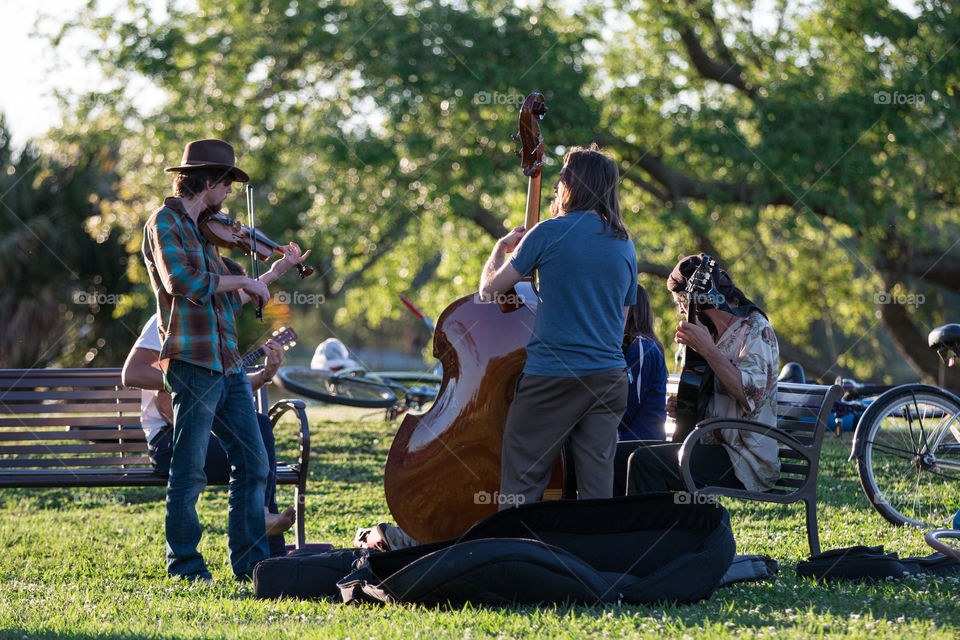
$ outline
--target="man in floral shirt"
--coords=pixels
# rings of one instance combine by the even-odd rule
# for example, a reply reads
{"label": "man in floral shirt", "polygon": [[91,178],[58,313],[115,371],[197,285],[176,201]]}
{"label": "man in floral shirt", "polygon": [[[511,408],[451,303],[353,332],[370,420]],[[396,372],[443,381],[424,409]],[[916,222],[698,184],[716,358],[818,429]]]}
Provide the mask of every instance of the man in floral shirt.
{"label": "man in floral shirt", "polygon": [[[777,377],[779,354],[776,337],[764,313],[737,288],[725,270],[716,268],[713,283],[719,294],[716,305],[700,305],[697,321],[693,323],[683,321],[678,324],[675,340],[702,355],[713,372],[712,382],[705,385],[712,391],[704,418],[724,417],[749,419],[772,427],[776,426]],[[724,429],[704,439],[694,452],[692,467],[693,477],[698,486],[710,485],[760,491],[770,488],[780,476],[777,441],[765,435],[733,429]],[[681,444],[650,441],[636,441],[631,444],[620,443],[622,447],[632,448],[627,464],[627,493],[635,493],[685,489],[679,470],[678,456]],[[668,288],[673,294],[681,312],[685,312],[687,280],[699,265],[700,256],[688,256],[679,262],[668,279]],[[666,405],[668,414],[675,417],[676,397],[671,397]],[[621,452],[617,459],[628,458]]]}

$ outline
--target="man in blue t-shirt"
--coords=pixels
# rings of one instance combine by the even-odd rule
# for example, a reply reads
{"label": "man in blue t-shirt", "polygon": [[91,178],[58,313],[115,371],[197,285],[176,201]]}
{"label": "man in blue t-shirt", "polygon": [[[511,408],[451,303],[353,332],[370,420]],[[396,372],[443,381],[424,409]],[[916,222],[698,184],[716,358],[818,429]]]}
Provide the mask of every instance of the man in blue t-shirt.
{"label": "man in blue t-shirt", "polygon": [[539,274],[539,302],[525,362],[505,424],[501,465],[500,508],[538,500],[548,483],[551,469],[565,440],[570,440],[580,498],[610,498],[613,490],[613,462],[617,439],[617,427],[627,405],[627,376],[621,347],[626,309],[636,301],[636,252],[623,224],[618,201],[619,176],[616,163],[596,148],[575,148],[566,154],[551,206],[552,217],[528,231],[519,226],[498,241],[485,267],[480,282],[481,297],[491,301],[536,269]]}

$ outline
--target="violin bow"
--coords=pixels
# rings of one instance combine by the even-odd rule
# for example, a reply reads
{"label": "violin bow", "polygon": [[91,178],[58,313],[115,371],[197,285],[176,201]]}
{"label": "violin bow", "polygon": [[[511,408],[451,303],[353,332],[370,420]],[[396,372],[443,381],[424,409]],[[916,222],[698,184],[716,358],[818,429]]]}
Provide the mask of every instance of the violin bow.
{"label": "violin bow", "polygon": [[[255,225],[253,195],[253,187],[248,184],[246,188],[246,195],[248,218],[248,223],[252,243],[250,257],[251,255],[253,279],[258,280],[260,276],[257,255],[257,234]],[[262,311],[263,307],[261,302],[256,309],[256,316],[262,323],[263,319]]]}

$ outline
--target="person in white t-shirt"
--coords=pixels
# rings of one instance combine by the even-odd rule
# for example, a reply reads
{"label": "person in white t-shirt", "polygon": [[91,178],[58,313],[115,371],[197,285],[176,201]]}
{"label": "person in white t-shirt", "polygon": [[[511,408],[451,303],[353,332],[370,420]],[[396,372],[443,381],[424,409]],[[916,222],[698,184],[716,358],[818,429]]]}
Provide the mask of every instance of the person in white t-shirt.
{"label": "person in white t-shirt", "polygon": [[[168,475],[172,449],[172,431],[173,415],[171,394],[164,390],[163,374],[159,364],[161,347],[156,313],[146,323],[128,356],[122,371],[122,381],[125,386],[141,389],[141,425],[145,433],[150,457],[155,473],[164,477]],[[267,416],[258,413],[257,416],[269,464],[264,506],[269,549],[271,557],[285,554],[284,532],[293,526],[296,515],[295,508],[289,507],[280,512],[276,503],[276,457],[272,424]],[[225,482],[229,479],[230,467],[226,453],[216,437],[211,434],[203,471],[209,480]],[[283,360],[283,349],[271,340],[263,345],[266,356],[264,369],[247,375],[254,392],[272,379]],[[243,271],[242,267],[228,258],[222,258],[229,269]]]}

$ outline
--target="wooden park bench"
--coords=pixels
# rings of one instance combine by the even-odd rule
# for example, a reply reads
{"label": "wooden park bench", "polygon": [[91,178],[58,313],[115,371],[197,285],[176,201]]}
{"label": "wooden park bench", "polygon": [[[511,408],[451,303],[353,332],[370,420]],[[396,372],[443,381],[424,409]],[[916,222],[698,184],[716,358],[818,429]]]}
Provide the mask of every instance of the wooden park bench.
{"label": "wooden park bench", "polygon": [[[828,417],[842,393],[841,387],[788,383],[778,384],[777,413],[778,420],[776,429],[748,420],[718,418],[702,421],[683,443],[680,456],[681,472],[689,493],[696,495],[714,495],[785,504],[803,500],[805,504],[807,536],[811,554],[820,553],[816,506],[819,460]],[[775,438],[780,445],[781,477],[773,487],[766,491],[752,491],[713,486],[696,487],[690,469],[690,461],[695,452],[695,446],[707,432],[732,428],[759,433]],[[677,376],[670,376],[667,385],[668,395],[676,394]]]}
{"label": "wooden park bench", "polygon": [[[166,478],[153,473],[144,432],[140,426],[140,390],[125,388],[121,383],[121,368],[91,368],[87,369],[0,369],[0,487],[117,487],[166,486]],[[310,449],[310,435],[303,400],[281,400],[269,408],[268,415],[273,425],[288,411],[293,411],[299,422],[299,461],[295,464],[277,464],[277,485],[295,485],[296,517],[296,546],[301,549],[305,544],[304,505]],[[268,406],[265,386],[256,395],[258,410]]]}

